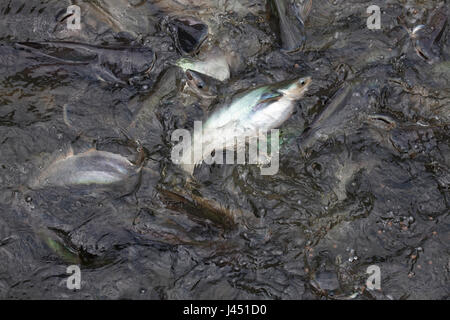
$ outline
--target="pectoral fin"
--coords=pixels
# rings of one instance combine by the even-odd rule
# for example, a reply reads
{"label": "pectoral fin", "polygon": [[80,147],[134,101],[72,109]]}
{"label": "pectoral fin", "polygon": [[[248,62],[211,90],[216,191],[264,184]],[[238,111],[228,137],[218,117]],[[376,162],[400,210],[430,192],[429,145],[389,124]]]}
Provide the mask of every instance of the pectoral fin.
{"label": "pectoral fin", "polygon": [[297,17],[304,26],[306,19],[307,19],[312,8],[312,0],[303,0],[303,3],[301,4],[296,5],[298,11],[296,11],[296,15]]}
{"label": "pectoral fin", "polygon": [[267,105],[272,103],[280,99],[282,95],[280,92],[272,91],[274,92],[269,92],[262,95],[261,98],[260,102],[253,107],[252,110],[254,112],[258,110],[264,109]]}

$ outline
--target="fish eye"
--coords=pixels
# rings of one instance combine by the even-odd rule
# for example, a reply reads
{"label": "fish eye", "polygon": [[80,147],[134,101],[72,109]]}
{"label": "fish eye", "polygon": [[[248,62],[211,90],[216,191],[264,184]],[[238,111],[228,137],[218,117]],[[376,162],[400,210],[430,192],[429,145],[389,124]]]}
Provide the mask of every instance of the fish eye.
{"label": "fish eye", "polygon": [[302,79],[300,83],[301,85],[305,85],[305,80]]}

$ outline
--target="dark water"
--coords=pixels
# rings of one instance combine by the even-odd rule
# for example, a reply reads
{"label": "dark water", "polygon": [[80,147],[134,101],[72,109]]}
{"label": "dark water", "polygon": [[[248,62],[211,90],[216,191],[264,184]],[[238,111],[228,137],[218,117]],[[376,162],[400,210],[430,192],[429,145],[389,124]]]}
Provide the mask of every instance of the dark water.
{"label": "dark water", "polygon": [[[279,33],[264,1],[199,1],[124,1],[45,1],[0,0],[0,298],[17,299],[65,298],[82,299],[248,299],[445,299],[449,297],[450,95],[450,33],[447,25],[437,43],[439,51],[431,64],[418,55],[406,28],[427,23],[436,7],[448,8],[448,1],[314,1],[304,31],[305,41],[300,51],[288,54],[281,49]],[[290,137],[280,148],[280,171],[274,176],[262,176],[255,165],[201,165],[191,180],[170,160],[172,130],[191,127],[210,110],[244,89],[310,74],[314,82],[306,96],[297,105],[293,116],[279,128]],[[131,156],[137,151],[128,142],[138,140],[146,154],[141,180],[120,190],[72,188],[30,188],[30,181],[71,146],[75,154],[93,148]],[[165,25],[171,18],[191,15],[208,24],[210,35],[201,47],[199,55],[216,46],[235,55],[237,61],[232,67],[230,80],[224,82],[210,81],[217,94],[212,99],[184,90],[185,75],[173,65],[181,55]],[[82,30],[68,31],[63,17],[69,4],[79,4],[82,14]],[[81,266],[82,290],[76,291],[66,289],[66,267],[75,264]],[[28,43],[61,40],[98,46],[91,50],[34,46]],[[374,3],[382,8],[381,30],[368,30],[366,8]],[[381,291],[366,290],[367,267],[375,264],[381,269]],[[404,15],[404,26],[398,21]]]}

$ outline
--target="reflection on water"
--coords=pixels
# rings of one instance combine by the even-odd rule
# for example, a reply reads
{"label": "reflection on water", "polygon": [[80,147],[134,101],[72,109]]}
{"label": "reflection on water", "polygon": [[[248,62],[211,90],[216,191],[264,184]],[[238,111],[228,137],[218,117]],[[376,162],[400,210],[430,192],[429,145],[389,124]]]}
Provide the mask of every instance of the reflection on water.
{"label": "reflection on water", "polygon": [[[205,1],[138,1],[0,1],[0,275],[0,298],[104,298],[159,299],[196,298],[316,299],[324,296],[331,299],[447,298],[450,266],[449,244],[450,148],[450,57],[447,12],[440,1],[386,1],[378,3],[382,10],[381,30],[367,30],[367,1],[314,1],[307,15],[289,11],[289,17],[283,17],[283,0],[276,6],[257,0]],[[194,121],[207,119],[214,109],[228,105],[235,94],[263,85],[304,76],[312,75],[312,84],[287,121],[280,126],[280,169],[276,175],[264,176],[256,165],[198,165],[192,178],[171,162],[171,133],[178,128],[193,129]],[[199,64],[208,62],[221,73],[225,67],[230,79],[176,67],[182,57]],[[66,266],[80,264],[83,281],[81,291],[66,289]],[[81,30],[66,29],[66,8],[73,3],[81,7]],[[367,269],[372,264],[381,269],[381,291],[366,290]],[[301,9],[309,1],[296,1],[293,8]]]}

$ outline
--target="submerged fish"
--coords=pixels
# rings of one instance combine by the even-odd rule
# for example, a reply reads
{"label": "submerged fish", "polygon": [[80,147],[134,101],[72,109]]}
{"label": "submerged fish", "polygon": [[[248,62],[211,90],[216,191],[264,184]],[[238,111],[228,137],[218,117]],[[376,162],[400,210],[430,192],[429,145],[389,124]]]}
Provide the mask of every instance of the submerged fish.
{"label": "submerged fish", "polygon": [[411,34],[413,41],[414,47],[418,55],[422,58],[429,63],[436,62],[439,58],[439,48],[437,44],[441,37],[447,23],[447,10],[445,6],[435,10],[429,19],[428,23],[426,25],[422,25],[416,26],[413,30]]}
{"label": "submerged fish", "polygon": [[84,74],[89,74],[94,73],[100,80],[107,81],[119,82],[123,83],[136,75],[147,73],[151,70],[156,60],[156,56],[154,51],[145,47],[123,46],[99,46],[80,43],[59,41],[51,42],[19,42],[15,44],[16,47],[30,51],[38,56],[43,57],[59,66],[66,66]]}
{"label": "submerged fish", "polygon": [[276,29],[278,29],[282,47],[287,52],[296,52],[303,46],[305,39],[304,25],[312,6],[312,0],[298,0],[294,1],[290,0],[269,0],[268,4],[276,24],[277,24]]}
{"label": "submerged fish", "polygon": [[43,239],[45,244],[61,259],[65,262],[71,264],[80,264],[81,260],[79,254],[69,246],[65,244],[62,240],[49,230],[40,230],[38,233],[41,238]]}
{"label": "submerged fish", "polygon": [[194,18],[190,17],[184,18],[176,18],[171,20],[168,24],[168,28],[171,35],[174,41],[175,45],[178,50],[182,55],[189,54],[194,54],[198,52],[201,45],[205,40],[208,36],[208,26],[202,22]]}
{"label": "submerged fish", "polygon": [[63,157],[54,161],[35,179],[31,182],[30,187],[33,189],[38,189],[46,187],[62,187],[85,186],[91,185],[102,187],[100,186],[117,185],[124,189],[128,189],[129,185],[133,188],[138,183],[140,175],[142,158],[138,159],[135,165],[125,157],[114,153],[92,149],[82,153],[74,155],[72,149]]}
{"label": "submerged fish", "polygon": [[201,16],[199,17],[211,16],[219,13],[234,12],[240,16],[244,16],[250,13],[258,13],[264,9],[265,0],[236,0],[232,1],[216,0],[154,0],[149,2],[167,15],[173,15],[178,16],[182,15]]}
{"label": "submerged fish", "polygon": [[[259,132],[266,132],[271,129],[278,127],[290,117],[295,107],[295,102],[303,96],[311,83],[311,77],[300,78],[300,79],[263,86],[250,91],[234,99],[228,107],[219,110],[211,115],[203,126],[203,131],[198,134],[194,131],[193,142],[185,151],[179,162],[184,171],[192,175],[195,167],[210,155],[212,151],[222,150],[224,146],[229,146],[234,145],[235,139],[258,137]],[[203,147],[200,153],[193,152],[196,144],[200,144]]]}
{"label": "submerged fish", "polygon": [[72,5],[78,5],[81,9],[83,24],[88,28],[96,31],[96,34],[104,30],[104,24],[116,32],[125,32],[131,34],[133,38],[141,35],[152,34],[156,31],[158,22],[155,16],[157,10],[153,8],[151,3],[144,1],[116,0],[98,0],[92,1],[76,0],[72,0]]}

